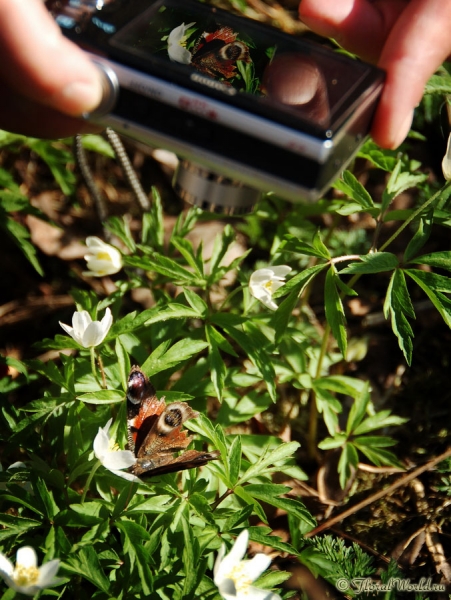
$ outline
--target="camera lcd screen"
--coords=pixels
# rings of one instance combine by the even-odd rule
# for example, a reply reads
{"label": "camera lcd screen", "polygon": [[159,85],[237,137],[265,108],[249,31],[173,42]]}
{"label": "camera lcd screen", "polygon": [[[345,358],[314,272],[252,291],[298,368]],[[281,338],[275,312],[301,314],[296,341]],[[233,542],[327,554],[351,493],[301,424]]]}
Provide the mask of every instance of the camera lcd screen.
{"label": "camera lcd screen", "polygon": [[233,96],[237,99],[251,98],[254,108],[257,101],[263,111],[272,110],[281,111],[292,120],[304,121],[323,131],[336,126],[337,119],[344,118],[346,111],[351,106],[349,100],[368,73],[369,65],[341,57],[330,51],[324,53],[316,51],[314,55],[302,41],[286,36],[277,36],[269,29],[251,27],[243,20],[234,20],[222,13],[198,11],[190,4],[186,7],[176,0],[164,0],[158,2],[111,37],[110,44],[144,59],[161,62],[170,70],[176,68],[190,73],[194,72],[217,82],[233,103]]}

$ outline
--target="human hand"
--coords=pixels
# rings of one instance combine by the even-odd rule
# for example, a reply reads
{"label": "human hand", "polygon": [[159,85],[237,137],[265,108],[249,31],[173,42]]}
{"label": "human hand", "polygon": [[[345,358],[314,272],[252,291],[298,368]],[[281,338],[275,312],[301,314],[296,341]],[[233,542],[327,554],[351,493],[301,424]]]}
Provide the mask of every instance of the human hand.
{"label": "human hand", "polygon": [[91,111],[99,105],[102,97],[102,76],[82,51],[63,36],[41,0],[0,0],[0,90],[0,128],[10,131],[37,137],[57,138],[91,130],[92,126],[80,119],[82,113]]}
{"label": "human hand", "polygon": [[451,53],[451,1],[444,0],[301,0],[299,10],[300,18],[314,31],[322,35],[334,38],[343,47],[369,61],[376,62],[387,74],[386,81],[373,122],[372,137],[382,147],[395,148],[404,140],[410,128],[414,109],[421,100],[425,82]]}

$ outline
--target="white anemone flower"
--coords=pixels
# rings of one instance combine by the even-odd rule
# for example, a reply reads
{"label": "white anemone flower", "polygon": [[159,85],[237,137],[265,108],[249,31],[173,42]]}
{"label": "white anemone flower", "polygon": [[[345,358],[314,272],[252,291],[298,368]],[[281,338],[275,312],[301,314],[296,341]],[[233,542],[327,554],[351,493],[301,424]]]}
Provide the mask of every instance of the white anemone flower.
{"label": "white anemone flower", "polygon": [[442,169],[444,177],[447,181],[451,180],[451,132],[448,138],[448,139],[446,152],[442,162]]}
{"label": "white anemone flower", "polygon": [[0,575],[5,581],[8,586],[14,590],[25,595],[33,596],[43,589],[61,584],[63,580],[61,578],[55,577],[58,570],[60,561],[57,559],[52,560],[39,567],[37,565],[37,556],[33,547],[25,546],[18,550],[16,556],[16,564],[15,566],[4,554],[0,553]]}
{"label": "white anemone flower", "polygon": [[249,284],[250,292],[253,296],[261,302],[268,308],[275,311],[278,307],[272,298],[273,293],[285,283],[285,277],[293,269],[285,264],[276,266],[259,269],[253,272],[250,278]]}
{"label": "white anemone flower", "polygon": [[168,54],[171,61],[177,62],[183,64],[191,64],[192,54],[186,48],[186,33],[191,26],[195,25],[195,21],[186,25],[183,23],[171,31],[168,37]]}
{"label": "white anemone flower", "polygon": [[104,428],[99,428],[93,444],[94,453],[96,457],[104,467],[116,475],[130,481],[140,481],[138,477],[130,473],[124,472],[122,470],[130,467],[135,464],[136,459],[133,453],[128,450],[120,450],[114,439],[109,437],[109,430],[112,422],[111,418],[107,423]]}
{"label": "white anemone flower", "polygon": [[88,271],[83,272],[83,275],[87,276],[100,277],[114,274],[120,271],[123,265],[121,252],[114,247],[104,242],[98,237],[91,236],[91,237],[86,238],[86,244],[89,252],[83,257],[87,262]]}
{"label": "white anemone flower", "polygon": [[74,312],[72,320],[72,327],[63,323],[59,322],[60,326],[78,343],[85,348],[95,347],[102,343],[108,333],[113,321],[111,310],[107,307],[104,316],[101,321],[92,321],[91,317],[87,311],[78,311]]}
{"label": "white anemone flower", "polygon": [[257,554],[250,560],[243,560],[248,544],[248,530],[243,530],[237,538],[233,546],[228,554],[224,556],[225,552],[225,546],[223,545],[217,556],[214,568],[214,582],[218,589],[221,596],[226,600],[281,600],[280,596],[268,590],[257,588],[251,585],[269,566],[271,561],[270,557],[261,553]]}

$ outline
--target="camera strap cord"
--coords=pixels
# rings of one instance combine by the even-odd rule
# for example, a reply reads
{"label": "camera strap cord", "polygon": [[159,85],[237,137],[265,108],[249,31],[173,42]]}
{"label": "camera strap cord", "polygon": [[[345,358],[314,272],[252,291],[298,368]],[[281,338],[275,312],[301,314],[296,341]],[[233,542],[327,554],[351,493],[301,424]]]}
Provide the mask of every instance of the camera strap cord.
{"label": "camera strap cord", "polygon": [[[118,134],[110,128],[106,128],[104,134],[114,151],[118,162],[122,169],[127,182],[142,211],[147,212],[150,208],[150,202],[148,197],[145,192],[133,167],[123,144]],[[74,141],[74,153],[76,161],[83,179],[94,202],[95,208],[100,221],[103,225],[106,221],[108,217],[108,211],[106,201],[94,179],[92,171],[87,159],[87,155],[83,145],[83,135],[76,135]],[[105,236],[109,242],[111,236],[110,232],[104,228]]]}

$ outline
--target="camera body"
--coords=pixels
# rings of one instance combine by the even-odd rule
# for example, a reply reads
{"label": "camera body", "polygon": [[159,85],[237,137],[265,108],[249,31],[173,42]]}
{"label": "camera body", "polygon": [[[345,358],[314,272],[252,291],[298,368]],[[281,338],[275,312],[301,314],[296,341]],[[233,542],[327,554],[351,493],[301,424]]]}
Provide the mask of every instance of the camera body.
{"label": "camera body", "polygon": [[86,118],[146,144],[171,150],[181,159],[175,185],[183,197],[204,209],[236,214],[250,210],[262,191],[273,192],[294,202],[318,199],[351,159],[369,131],[372,117],[385,76],[381,70],[310,41],[287,35],[275,29],[192,0],[49,0],[46,4],[66,36],[83,48],[104,72],[105,91],[103,104]]}

